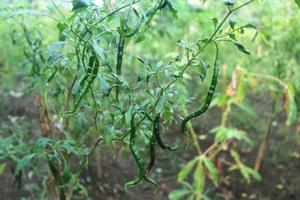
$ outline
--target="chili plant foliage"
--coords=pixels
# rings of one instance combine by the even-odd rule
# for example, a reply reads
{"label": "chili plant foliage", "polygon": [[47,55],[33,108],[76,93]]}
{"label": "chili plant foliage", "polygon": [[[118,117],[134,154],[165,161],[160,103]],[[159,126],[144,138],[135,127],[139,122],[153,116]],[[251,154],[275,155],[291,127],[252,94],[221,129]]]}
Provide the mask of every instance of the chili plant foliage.
{"label": "chili plant foliage", "polygon": [[[30,83],[28,87],[35,96],[43,136],[35,142],[26,156],[17,160],[16,175],[33,163],[44,161],[48,167],[50,176],[54,178],[58,193],[61,199],[71,198],[73,191],[81,190],[86,196],[86,192],[80,181],[80,176],[92,156],[100,146],[122,144],[129,149],[138,169],[138,176],[124,185],[126,190],[144,181],[157,187],[157,183],[150,176],[156,157],[156,148],[173,151],[179,148],[179,144],[173,145],[166,144],[162,135],[174,122],[182,120],[181,129],[186,136],[193,135],[190,122],[207,111],[214,97],[219,75],[222,51],[219,47],[221,42],[232,45],[247,57],[251,52],[239,41],[237,36],[244,33],[245,29],[257,29],[252,23],[240,26],[229,17],[255,1],[224,1],[225,15],[222,19],[212,18],[213,30],[210,34],[192,41],[177,40],[178,51],[167,60],[145,56],[146,52],[139,54],[135,50],[153,34],[156,23],[164,19],[169,22],[176,21],[178,0],[155,0],[151,2],[138,0],[106,1],[99,7],[89,0],[73,0],[72,12],[66,12],[53,1],[49,13],[30,10],[19,10],[8,14],[4,18],[19,23],[22,34],[12,30],[12,38],[25,42],[24,52],[29,70]],[[201,199],[205,182],[205,170],[207,169],[213,182],[217,184],[218,175],[211,156],[205,153],[189,162],[179,174],[178,179],[181,183],[195,166],[193,199]],[[195,111],[188,113],[179,98],[181,89],[190,87],[187,76],[194,75],[195,69],[200,80],[209,80],[210,86],[203,104]],[[58,34],[58,41],[49,45],[43,39],[44,34],[30,26],[29,15],[44,16],[55,22]],[[233,138],[249,141],[243,131],[227,128],[225,125],[213,130],[223,137],[215,143],[223,143]],[[258,176],[256,172],[243,166],[238,155],[233,149],[231,153],[237,163],[236,168],[244,170],[243,174]],[[186,189],[171,194],[175,200],[189,194]],[[75,156],[79,160],[77,168],[72,168],[70,159]],[[220,133],[231,130],[232,137],[225,137]],[[202,56],[204,52],[209,52],[209,57]],[[190,99],[189,95],[184,95],[184,99]]]}

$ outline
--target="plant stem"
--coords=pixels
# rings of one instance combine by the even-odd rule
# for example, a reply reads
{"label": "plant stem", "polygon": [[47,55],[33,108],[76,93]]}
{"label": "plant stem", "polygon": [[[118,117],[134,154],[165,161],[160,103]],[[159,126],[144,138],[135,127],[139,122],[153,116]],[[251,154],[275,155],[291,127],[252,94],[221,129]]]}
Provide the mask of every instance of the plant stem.
{"label": "plant stem", "polygon": [[[193,127],[191,122],[189,121],[187,124],[187,126],[191,134],[192,138],[193,145],[195,146],[198,156],[201,156],[202,154],[201,148],[197,138],[197,135]],[[185,116],[189,115],[188,114],[187,109],[186,111],[185,107],[183,111]]]}
{"label": "plant stem", "polygon": [[264,134],[263,140],[259,148],[256,159],[254,169],[257,171],[259,171],[261,166],[262,161],[264,156],[265,150],[271,131],[272,127],[272,123],[273,119],[276,109],[276,97],[273,97],[272,104],[271,112],[270,113],[267,124],[266,130]]}

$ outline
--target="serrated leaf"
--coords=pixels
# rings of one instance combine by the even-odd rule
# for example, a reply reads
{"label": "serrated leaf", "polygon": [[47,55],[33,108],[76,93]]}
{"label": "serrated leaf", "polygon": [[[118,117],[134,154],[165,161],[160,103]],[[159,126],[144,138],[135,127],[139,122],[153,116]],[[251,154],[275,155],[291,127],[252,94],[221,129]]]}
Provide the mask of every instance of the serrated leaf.
{"label": "serrated leaf", "polygon": [[215,140],[218,142],[223,141],[230,140],[228,139],[233,139],[242,140],[246,142],[250,145],[253,145],[253,142],[250,140],[245,131],[239,130],[233,127],[218,127],[214,129],[214,132],[216,132]]}
{"label": "serrated leaf", "polygon": [[189,174],[194,166],[198,160],[196,159],[193,160],[188,162],[182,169],[179,173],[177,179],[177,180],[179,183],[183,181]]}

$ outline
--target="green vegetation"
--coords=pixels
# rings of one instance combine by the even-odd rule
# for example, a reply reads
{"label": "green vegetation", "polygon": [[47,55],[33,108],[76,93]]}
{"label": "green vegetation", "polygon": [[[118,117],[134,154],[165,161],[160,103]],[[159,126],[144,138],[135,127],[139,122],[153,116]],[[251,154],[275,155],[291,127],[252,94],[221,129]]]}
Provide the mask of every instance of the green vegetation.
{"label": "green vegetation", "polygon": [[[247,185],[261,182],[269,177],[263,175],[262,166],[264,162],[267,168],[284,164],[291,172],[299,166],[300,123],[299,110],[300,76],[298,69],[300,62],[300,1],[225,0],[221,1],[205,0],[155,0],[151,1],[131,0],[116,1],[106,0],[100,5],[91,0],[73,0],[69,8],[67,3],[58,0],[38,1],[3,0],[0,4],[0,43],[0,100],[0,176],[8,176],[17,183],[20,191],[27,190],[14,198],[34,199],[110,199],[103,190],[97,195],[94,188],[106,188],[105,174],[112,179],[116,172],[104,170],[104,163],[121,162],[122,158],[130,161],[134,173],[116,183],[122,186],[115,199],[140,199],[129,194],[135,192],[143,196],[143,187],[151,188],[151,199],[187,200],[248,198],[243,192],[231,190],[236,194],[233,198],[224,190],[229,184],[227,178],[231,177],[230,184],[239,186],[241,176]],[[288,188],[289,195],[298,198],[300,184],[286,176],[287,183],[276,183],[276,188]],[[172,184],[164,196],[161,192],[164,188],[159,173],[160,169],[174,172]],[[161,159],[167,160],[166,168],[156,168],[157,164],[161,166]],[[84,180],[94,175],[95,184]],[[11,188],[9,184],[0,183],[0,187]],[[116,188],[109,187],[104,189],[115,193]],[[127,167],[120,165],[121,171],[126,171]],[[253,156],[245,155],[247,148]],[[274,156],[266,158],[267,151]]]}

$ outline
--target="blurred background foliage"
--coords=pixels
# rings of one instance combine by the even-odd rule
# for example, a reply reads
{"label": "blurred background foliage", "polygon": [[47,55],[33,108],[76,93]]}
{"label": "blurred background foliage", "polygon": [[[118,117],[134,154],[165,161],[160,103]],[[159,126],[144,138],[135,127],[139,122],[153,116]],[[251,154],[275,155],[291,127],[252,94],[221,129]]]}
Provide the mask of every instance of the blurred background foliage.
{"label": "blurred background foliage", "polygon": [[[187,148],[182,145],[180,152],[186,155],[183,159],[176,153],[167,153],[167,157],[176,173],[172,179],[174,183],[167,189],[168,194],[158,193],[157,199],[169,198],[173,200],[186,199],[222,199],[231,198],[231,194],[221,188],[226,181],[227,173],[239,169],[246,182],[251,182],[253,177],[258,180],[266,178],[264,172],[258,173],[263,158],[259,156],[259,152],[269,151],[266,161],[267,170],[273,166],[285,165],[285,170],[299,167],[300,121],[299,109],[300,103],[300,75],[299,71],[300,61],[300,12],[293,0],[284,1],[276,0],[264,0],[255,2],[230,16],[225,28],[224,32],[230,29],[229,21],[237,27],[251,24],[233,37],[240,42],[250,51],[251,55],[245,54],[234,45],[225,41],[219,44],[220,52],[220,72],[219,83],[211,109],[202,117],[193,121],[196,139],[204,152],[216,143],[218,139],[225,137],[230,143],[222,143],[220,151],[227,152],[226,156],[221,155],[211,163],[196,153],[197,145],[193,139],[186,138]],[[70,44],[63,50],[69,60],[60,61],[61,70],[55,78],[55,82],[47,83],[54,70],[45,66],[41,66],[42,71],[40,76],[32,76],[32,61],[26,55],[37,51],[47,56],[36,61],[42,63],[44,58],[49,65],[60,36],[56,21],[39,13],[32,13],[14,17],[10,14],[20,10],[34,10],[57,19],[63,18],[55,6],[59,7],[66,17],[72,15],[72,4],[68,1],[55,1],[56,5],[52,1],[32,0],[0,0],[0,95],[1,99],[0,108],[0,174],[10,173],[8,165],[16,166],[24,156],[39,148],[35,146],[39,135],[38,124],[30,97],[38,93],[45,97],[57,129],[62,128],[64,118],[60,115],[64,110],[63,105],[67,97],[63,94],[67,89],[70,77],[66,68],[74,68],[76,61]],[[158,66],[173,60],[180,53],[184,54],[182,46],[189,45],[198,39],[208,37],[214,30],[214,19],[221,19],[226,13],[226,8],[221,1],[207,0],[205,4],[199,0],[173,0],[174,7],[178,10],[176,18],[172,12],[160,12],[150,24],[151,30],[132,38],[126,49],[124,64],[124,76],[133,82],[146,71],[137,57],[142,58]],[[176,85],[174,102],[164,108],[166,121],[161,129],[170,134],[168,141],[174,141],[174,134],[177,138],[181,119],[188,110],[195,110],[203,103],[209,87],[209,78],[201,80],[201,66],[187,73]],[[85,144],[90,147],[95,142],[92,112],[83,112],[72,119],[72,133],[64,132],[64,136],[69,139],[62,144],[54,143],[54,148],[67,150],[78,156],[85,156]],[[192,169],[191,164],[197,159],[204,163],[209,171],[208,180],[214,181],[212,175],[218,172],[219,178],[217,194],[212,184],[207,184],[202,196],[197,195],[197,188],[193,182],[198,178],[188,176]],[[298,199],[299,182],[288,180],[295,175],[286,175],[287,180],[280,184],[275,180],[275,187],[287,187],[287,196],[278,195],[278,199]],[[26,180],[26,191],[36,198],[45,198],[45,190],[47,177],[42,175],[43,185],[30,185],[35,179]],[[148,130],[153,124],[147,124],[140,131],[144,133],[139,145],[144,151],[149,144]],[[106,142],[102,149],[114,146],[112,155],[120,150],[126,159],[128,149],[112,144],[112,138],[105,138]],[[202,59],[212,66],[215,49],[209,46],[201,55]],[[88,197],[82,182],[74,181],[76,198]],[[224,162],[230,170],[223,172],[218,165],[219,160],[229,159],[231,163]],[[37,50],[27,43],[26,33],[37,42]],[[244,197],[243,189],[238,188],[234,195],[237,200]],[[40,165],[36,164],[31,173],[44,173],[39,171]],[[139,90],[139,102],[144,101],[143,90]],[[250,148],[253,156],[245,155],[244,151]],[[20,174],[14,173],[21,186]],[[99,165],[91,164],[93,169],[99,170]],[[211,76],[211,66],[207,71],[207,77]],[[108,51],[110,62],[115,58]],[[245,141],[241,143],[232,142],[233,139]],[[86,107],[93,108],[87,99]],[[157,168],[155,177],[159,177],[158,172],[161,166]],[[102,127],[103,130],[108,131],[112,127]],[[108,102],[101,99],[105,107]],[[149,3],[142,3],[146,8]],[[233,177],[232,184],[237,184]],[[103,156],[102,160],[111,158]],[[98,162],[96,156],[93,161]],[[128,198],[136,199],[132,195]],[[253,190],[258,188],[252,185]],[[103,5],[99,0],[98,5]],[[124,122],[120,120],[118,125]],[[261,192],[265,195],[271,194]],[[126,198],[125,196],[115,198]],[[299,180],[299,176],[294,180]]]}

